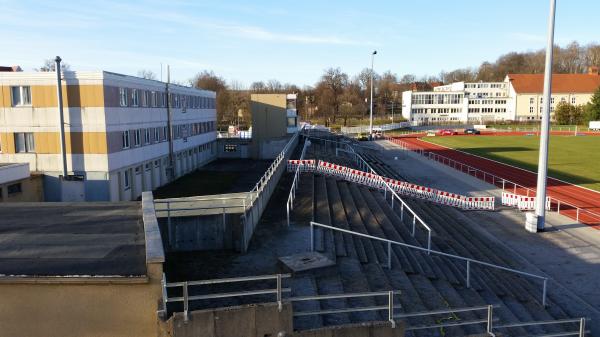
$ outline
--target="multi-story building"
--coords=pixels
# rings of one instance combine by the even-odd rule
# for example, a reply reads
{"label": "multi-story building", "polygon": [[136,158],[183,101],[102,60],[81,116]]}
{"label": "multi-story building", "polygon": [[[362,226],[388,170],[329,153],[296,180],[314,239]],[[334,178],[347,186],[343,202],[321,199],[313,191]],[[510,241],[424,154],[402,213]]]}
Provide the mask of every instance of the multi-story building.
{"label": "multi-story building", "polygon": [[[508,74],[503,82],[478,82],[472,83],[458,82],[433,88],[433,91],[421,92],[407,91],[403,92],[402,111],[403,117],[415,124],[423,124],[457,122],[464,123],[480,123],[504,121],[518,121],[539,120],[542,114],[543,92],[543,74]],[[554,119],[553,111],[558,103],[562,101],[575,105],[588,104],[594,92],[600,85],[600,76],[597,67],[592,67],[587,74],[554,74],[552,82],[551,118]]]}
{"label": "multi-story building", "polygon": [[[553,74],[552,78],[551,113],[551,119],[554,119],[554,111],[557,105],[561,102],[565,102],[575,105],[584,105],[588,103],[596,90],[600,87],[600,73],[598,67],[590,67],[587,74]],[[541,119],[543,107],[543,74],[508,74],[504,81],[510,83],[510,95],[515,98],[515,109],[518,111],[516,120],[520,121],[537,120]]]}
{"label": "multi-story building", "polygon": [[62,86],[67,177],[63,177],[63,156],[60,133],[61,129],[58,105],[56,72],[0,72],[0,163],[28,163],[31,171],[42,173],[44,178],[44,201],[105,201],[132,200],[138,198],[143,191],[152,190],[176,178],[201,166],[216,157],[216,126],[215,93],[197,89],[103,71],[93,72],[64,72]]}

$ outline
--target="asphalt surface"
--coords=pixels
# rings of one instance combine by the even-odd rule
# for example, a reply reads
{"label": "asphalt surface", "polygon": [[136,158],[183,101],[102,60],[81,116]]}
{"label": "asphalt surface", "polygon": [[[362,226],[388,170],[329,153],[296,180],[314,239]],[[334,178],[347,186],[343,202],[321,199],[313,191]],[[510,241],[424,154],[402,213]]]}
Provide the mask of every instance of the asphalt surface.
{"label": "asphalt surface", "polygon": [[22,203],[0,204],[0,276],[146,276],[144,234],[140,204],[136,202],[106,203]]}

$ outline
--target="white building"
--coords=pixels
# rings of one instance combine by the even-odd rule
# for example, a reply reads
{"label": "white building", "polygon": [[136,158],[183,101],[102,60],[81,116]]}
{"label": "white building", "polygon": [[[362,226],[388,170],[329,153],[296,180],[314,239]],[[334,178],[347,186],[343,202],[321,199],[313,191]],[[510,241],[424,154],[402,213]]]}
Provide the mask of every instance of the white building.
{"label": "white building", "polygon": [[28,163],[32,172],[44,174],[44,201],[112,201],[137,199],[143,191],[152,190],[213,160],[216,156],[216,124],[215,93],[177,85],[167,85],[166,83],[102,71],[94,72],[65,72],[62,81],[67,177],[63,177],[59,111],[57,101],[56,73],[32,72],[0,72],[0,163]]}
{"label": "white building", "polygon": [[[402,98],[402,116],[416,125],[436,123],[484,123],[504,121],[528,121],[540,119],[543,106],[543,74],[508,74],[502,82],[481,82],[471,83],[459,82],[437,87],[431,92],[422,92],[404,91]],[[554,119],[554,108],[561,102],[567,102],[574,105],[586,105],[600,85],[600,75],[598,67],[590,67],[587,74],[553,74],[552,83],[551,112],[551,118]]]}

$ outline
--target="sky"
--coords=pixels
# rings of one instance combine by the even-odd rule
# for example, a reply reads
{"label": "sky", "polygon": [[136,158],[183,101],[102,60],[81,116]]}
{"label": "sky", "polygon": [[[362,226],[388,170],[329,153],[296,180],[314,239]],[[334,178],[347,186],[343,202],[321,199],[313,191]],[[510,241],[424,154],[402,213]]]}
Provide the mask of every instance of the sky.
{"label": "sky", "polygon": [[[0,30],[4,38],[0,50],[0,65],[20,65],[26,72],[40,67],[45,60],[58,55],[75,70],[103,70],[133,75],[142,69],[152,70],[160,78],[161,64],[166,75],[166,64],[170,65],[172,79],[185,83],[201,70],[211,70],[229,82],[235,81],[248,87],[253,81],[276,79],[283,83],[293,83],[301,86],[314,84],[328,67],[339,67],[351,75],[370,65],[372,51],[377,50],[374,67],[376,72],[391,71],[396,74],[437,75],[440,71],[479,65],[482,61],[493,61],[505,52],[538,50],[545,47],[549,6],[549,0],[504,0],[500,1],[460,0],[331,1],[317,0],[290,1],[286,0],[168,1],[70,1],[0,0]],[[560,46],[576,40],[582,44],[600,41],[599,0],[558,0],[555,40]]]}

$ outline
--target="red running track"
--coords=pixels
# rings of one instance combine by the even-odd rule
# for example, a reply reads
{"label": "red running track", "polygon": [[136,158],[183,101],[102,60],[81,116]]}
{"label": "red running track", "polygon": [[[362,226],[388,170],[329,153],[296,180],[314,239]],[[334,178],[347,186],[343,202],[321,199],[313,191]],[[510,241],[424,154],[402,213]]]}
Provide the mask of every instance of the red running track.
{"label": "red running track", "polygon": [[[535,191],[537,183],[537,174],[529,171],[495,161],[423,141],[417,138],[403,137],[400,138],[410,150],[421,150],[437,154],[496,176],[523,186],[524,187],[513,187],[510,183],[505,183],[508,190],[515,190],[519,194],[526,195],[526,188]],[[600,192],[593,191],[582,187],[552,178],[548,178],[547,193],[552,199],[552,210],[558,210],[560,200],[560,213],[573,219],[579,217],[579,221],[600,229]],[[503,181],[495,179],[491,175],[484,176],[479,172],[474,172],[476,177],[501,187]],[[529,194],[534,197],[535,192]],[[446,161],[447,166],[452,164]]]}

